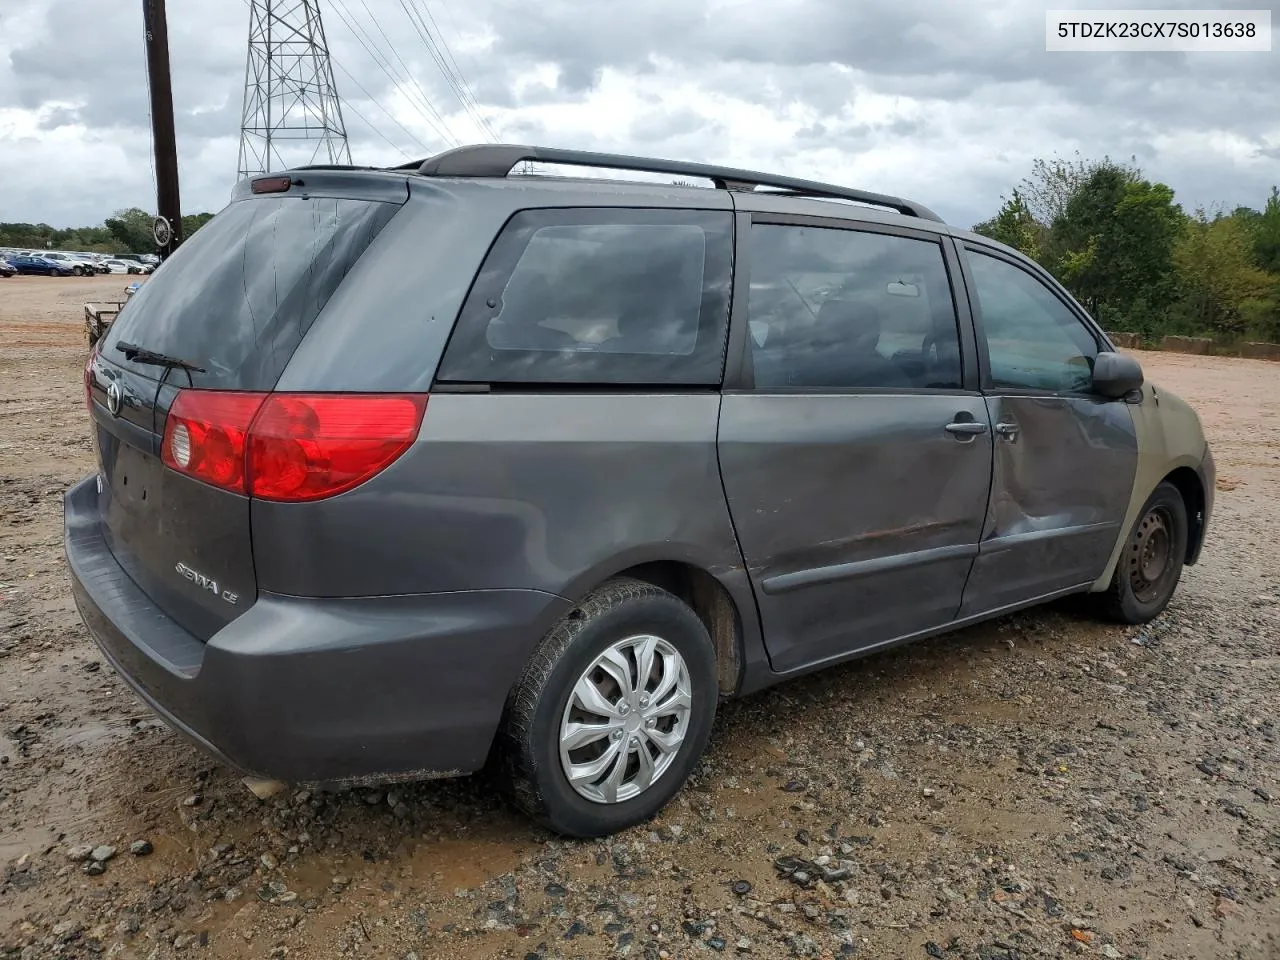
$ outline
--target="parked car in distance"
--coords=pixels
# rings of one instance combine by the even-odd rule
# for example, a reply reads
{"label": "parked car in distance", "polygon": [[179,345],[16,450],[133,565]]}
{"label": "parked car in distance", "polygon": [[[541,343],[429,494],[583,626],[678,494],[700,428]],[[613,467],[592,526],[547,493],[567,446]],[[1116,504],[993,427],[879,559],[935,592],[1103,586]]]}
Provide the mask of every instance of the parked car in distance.
{"label": "parked car in distance", "polygon": [[[10,257],[9,262],[19,274],[57,276],[73,276],[77,268],[66,261],[49,256],[33,254],[22,254],[15,257]],[[82,276],[84,272],[83,268],[79,268]]]}
{"label": "parked car in distance", "polygon": [[[460,148],[396,170],[312,169],[242,181],[228,206],[181,246],[129,301],[88,359],[84,380],[99,469],[65,494],[65,549],[78,608],[109,663],[170,724],[250,777],[329,786],[468,774],[493,761],[514,803],[542,823],[569,836],[602,836],[649,819],[678,791],[705,748],[719,702],[836,663],[1072,594],[1088,595],[1103,616],[1132,625],[1159,616],[1201,551],[1214,500],[1215,465],[1195,411],[1144,374],[1050,275],[1018,251],[953,226],[911,200],[747,170],[541,148],[490,145]],[[507,176],[527,161],[711,179],[717,189],[568,177]]]}
{"label": "parked car in distance", "polygon": [[17,272],[16,268],[9,263],[7,259],[0,258],[0,276],[5,278],[14,276]]}
{"label": "parked car in distance", "polygon": [[80,254],[79,256],[86,262],[95,273],[104,275],[110,272],[105,265],[106,257],[100,254]]}
{"label": "parked car in distance", "polygon": [[113,259],[123,260],[127,263],[135,265],[140,273],[147,274],[151,273],[159,262],[157,257],[153,263],[147,254],[116,254]]}
{"label": "parked car in distance", "polygon": [[81,256],[54,251],[38,254],[43,258],[65,265],[69,275],[82,276],[94,275],[98,271]]}
{"label": "parked car in distance", "polygon": [[107,272],[114,274],[125,274],[138,275],[144,272],[142,265],[133,261],[127,261],[116,259],[108,259],[103,261],[103,265]]}

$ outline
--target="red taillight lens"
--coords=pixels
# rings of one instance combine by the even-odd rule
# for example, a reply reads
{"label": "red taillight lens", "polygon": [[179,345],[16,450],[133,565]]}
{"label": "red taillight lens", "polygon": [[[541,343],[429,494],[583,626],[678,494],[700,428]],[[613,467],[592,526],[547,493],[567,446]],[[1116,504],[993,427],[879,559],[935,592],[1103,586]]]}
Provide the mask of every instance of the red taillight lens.
{"label": "red taillight lens", "polygon": [[427,395],[275,394],[187,390],[180,391],[169,412],[162,447],[162,461],[171,468],[218,487],[264,499],[283,501],[315,500],[341,493],[369,479],[402,455],[415,440],[426,407]]}
{"label": "red taillight lens", "polygon": [[171,468],[213,485],[239,493],[246,493],[246,455],[250,425],[263,403],[266,394],[196,390],[183,390],[177,396],[167,416],[161,453],[163,462]]}
{"label": "red taillight lens", "polygon": [[287,502],[313,500],[335,495],[360,484],[388,466],[406,451],[417,435],[426,406],[426,395],[328,395],[270,394],[252,427],[249,455],[251,496]]}

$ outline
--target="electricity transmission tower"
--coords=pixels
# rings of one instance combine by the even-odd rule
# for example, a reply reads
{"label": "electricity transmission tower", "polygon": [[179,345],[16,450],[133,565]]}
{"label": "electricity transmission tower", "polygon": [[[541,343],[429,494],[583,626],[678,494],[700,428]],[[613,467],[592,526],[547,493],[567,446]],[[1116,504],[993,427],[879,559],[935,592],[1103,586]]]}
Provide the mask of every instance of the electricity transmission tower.
{"label": "electricity transmission tower", "polygon": [[238,169],[238,179],[305,163],[351,164],[350,151],[317,0],[250,0],[250,25]]}

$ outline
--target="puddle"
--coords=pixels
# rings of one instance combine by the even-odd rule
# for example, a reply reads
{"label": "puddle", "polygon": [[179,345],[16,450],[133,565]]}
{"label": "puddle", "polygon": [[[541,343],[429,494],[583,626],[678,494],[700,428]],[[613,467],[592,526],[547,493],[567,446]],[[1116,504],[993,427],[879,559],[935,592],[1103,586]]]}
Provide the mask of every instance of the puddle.
{"label": "puddle", "polygon": [[129,735],[129,726],[123,722],[115,723],[99,723],[87,724],[67,732],[58,739],[59,746],[84,748],[100,746],[112,741],[126,740]]}
{"label": "puddle", "polygon": [[49,829],[38,824],[24,826],[14,831],[7,831],[0,836],[0,863],[12,861],[27,853],[34,855],[53,842]]}
{"label": "puddle", "polygon": [[435,842],[422,844],[411,855],[409,862],[415,876],[431,879],[445,891],[451,891],[458,888],[473,889],[519,866],[525,854],[525,848],[519,842],[503,843],[483,840],[446,838]]}

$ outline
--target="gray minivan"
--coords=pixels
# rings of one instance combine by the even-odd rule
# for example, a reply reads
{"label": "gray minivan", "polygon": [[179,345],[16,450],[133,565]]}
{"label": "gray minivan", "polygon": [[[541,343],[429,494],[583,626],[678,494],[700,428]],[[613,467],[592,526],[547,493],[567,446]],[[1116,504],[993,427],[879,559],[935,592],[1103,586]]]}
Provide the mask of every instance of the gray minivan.
{"label": "gray minivan", "polygon": [[[128,303],[86,363],[84,385],[100,469],[65,495],[65,545],[79,610],[110,664],[168,723],[254,778],[331,786],[468,774],[490,764],[530,816],[567,835],[604,835],[652,817],[678,790],[706,746],[718,701],[830,664],[1074,593],[1091,593],[1107,616],[1134,624],[1159,615],[1200,550],[1213,501],[1213,461],[1194,411],[1153,384],[1049,275],[1018,252],[948,225],[915,202],[826,184],[706,165],[531,147],[465,146],[397,169],[306,167],[241,182],[230,205],[173,254]],[[715,189],[581,177],[508,176],[526,161],[708,178]]]}

